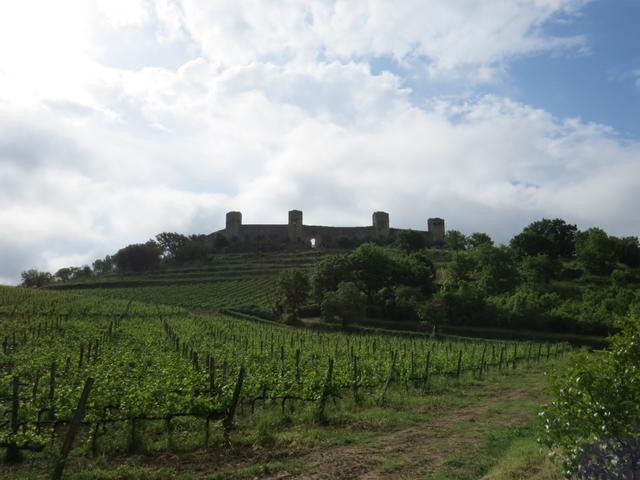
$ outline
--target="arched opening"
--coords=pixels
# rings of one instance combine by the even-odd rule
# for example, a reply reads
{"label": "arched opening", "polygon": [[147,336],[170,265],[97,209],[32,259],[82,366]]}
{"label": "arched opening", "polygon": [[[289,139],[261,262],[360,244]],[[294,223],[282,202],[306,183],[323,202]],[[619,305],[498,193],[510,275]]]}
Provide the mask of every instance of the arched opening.
{"label": "arched opening", "polygon": [[315,238],[311,238],[310,240],[310,244],[311,248],[316,248],[316,240]]}

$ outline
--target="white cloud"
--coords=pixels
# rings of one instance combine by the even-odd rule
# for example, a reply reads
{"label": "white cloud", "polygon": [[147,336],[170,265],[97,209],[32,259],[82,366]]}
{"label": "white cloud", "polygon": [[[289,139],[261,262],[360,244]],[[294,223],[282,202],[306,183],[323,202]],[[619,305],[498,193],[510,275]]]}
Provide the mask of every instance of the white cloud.
{"label": "white cloud", "polygon": [[256,60],[280,63],[315,61],[320,56],[329,60],[348,61],[354,57],[389,56],[400,62],[409,64],[426,62],[432,75],[471,73],[478,79],[491,76],[488,72],[505,59],[537,52],[583,47],[585,39],[581,37],[553,37],[544,33],[542,25],[559,17],[573,14],[587,2],[583,0],[534,0],[515,2],[493,1],[448,0],[388,2],[375,0],[297,1],[282,1],[276,2],[221,0],[214,3],[186,0],[182,4],[184,27],[200,45],[209,59],[224,65],[247,64]]}

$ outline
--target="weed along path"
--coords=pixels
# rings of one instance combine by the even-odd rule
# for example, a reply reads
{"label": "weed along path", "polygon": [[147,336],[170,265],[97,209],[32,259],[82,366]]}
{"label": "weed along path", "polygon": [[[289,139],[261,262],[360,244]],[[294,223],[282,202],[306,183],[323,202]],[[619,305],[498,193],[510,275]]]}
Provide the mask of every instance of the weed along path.
{"label": "weed along path", "polygon": [[344,445],[317,447],[297,458],[297,464],[303,468],[295,473],[284,470],[260,478],[279,479],[413,479],[421,478],[444,479],[482,478],[491,467],[500,461],[501,457],[513,441],[524,438],[531,440],[534,434],[530,426],[535,416],[537,407],[544,401],[543,386],[543,375],[539,372],[521,372],[494,381],[490,384],[477,385],[443,395],[441,404],[435,403],[431,412],[428,406],[424,406],[423,419],[410,426],[380,431],[363,441]]}

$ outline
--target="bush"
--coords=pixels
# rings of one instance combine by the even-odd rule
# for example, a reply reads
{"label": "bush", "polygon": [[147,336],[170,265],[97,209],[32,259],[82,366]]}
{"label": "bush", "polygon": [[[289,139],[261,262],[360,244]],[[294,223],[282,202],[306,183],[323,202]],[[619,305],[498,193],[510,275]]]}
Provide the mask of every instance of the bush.
{"label": "bush", "polygon": [[277,314],[285,314],[294,319],[298,319],[299,315],[299,310],[306,301],[309,295],[310,287],[308,276],[303,271],[289,269],[281,272],[278,277],[276,285],[276,305],[275,310]]}
{"label": "bush", "polygon": [[366,298],[353,282],[343,282],[338,287],[336,291],[327,293],[321,305],[322,319],[328,322],[340,322],[344,328],[355,322],[361,321],[365,317],[366,305]]}
{"label": "bush", "polygon": [[580,479],[605,478],[639,478],[640,470],[640,370],[640,319],[636,316],[626,319],[619,334],[611,338],[611,350],[596,354],[584,352],[574,355],[553,375],[550,387],[552,402],[544,407],[540,415],[544,421],[544,431],[541,439],[563,463],[567,474]]}

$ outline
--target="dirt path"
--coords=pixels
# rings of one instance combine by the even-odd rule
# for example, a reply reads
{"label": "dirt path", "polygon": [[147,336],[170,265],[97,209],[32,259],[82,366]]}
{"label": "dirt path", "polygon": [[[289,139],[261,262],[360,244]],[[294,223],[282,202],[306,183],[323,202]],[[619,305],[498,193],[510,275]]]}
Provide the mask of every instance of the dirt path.
{"label": "dirt path", "polygon": [[530,385],[512,391],[508,385],[493,385],[486,388],[487,396],[472,405],[452,410],[416,426],[382,434],[362,445],[335,446],[312,451],[298,459],[305,465],[306,472],[302,474],[291,474],[283,472],[263,478],[274,479],[381,479],[405,479],[428,478],[439,471],[450,458],[476,449],[488,431],[526,424],[534,416],[530,408],[516,408],[525,401],[542,400],[542,385],[539,377],[534,377]]}

